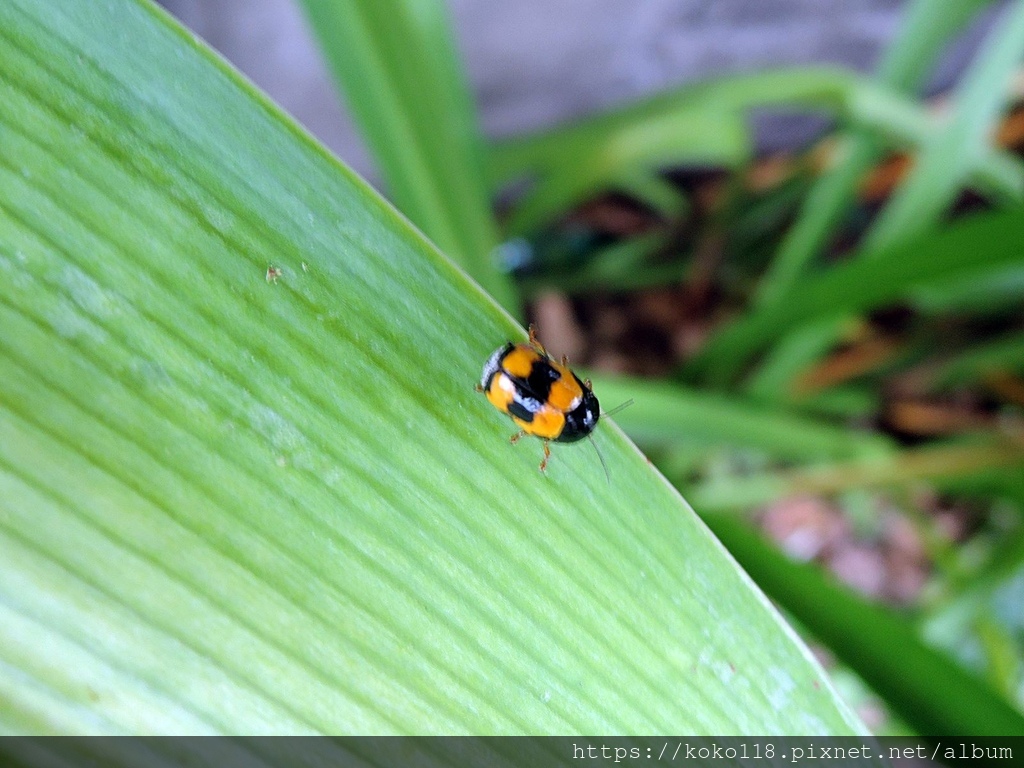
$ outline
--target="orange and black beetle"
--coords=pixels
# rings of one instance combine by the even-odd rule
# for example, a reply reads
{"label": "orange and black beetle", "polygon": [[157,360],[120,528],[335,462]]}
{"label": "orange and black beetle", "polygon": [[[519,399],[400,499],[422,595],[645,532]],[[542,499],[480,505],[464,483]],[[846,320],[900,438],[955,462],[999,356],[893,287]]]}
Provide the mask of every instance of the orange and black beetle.
{"label": "orange and black beetle", "polygon": [[552,441],[570,443],[590,436],[600,417],[600,406],[589,381],[582,380],[568,367],[566,357],[557,362],[547,354],[531,326],[528,344],[509,342],[495,351],[485,363],[477,390],[484,392],[492,405],[509,416],[522,430],[510,439],[515,444],[523,435],[534,435],[544,440],[544,457],[539,470],[545,471],[550,454],[548,443]]}

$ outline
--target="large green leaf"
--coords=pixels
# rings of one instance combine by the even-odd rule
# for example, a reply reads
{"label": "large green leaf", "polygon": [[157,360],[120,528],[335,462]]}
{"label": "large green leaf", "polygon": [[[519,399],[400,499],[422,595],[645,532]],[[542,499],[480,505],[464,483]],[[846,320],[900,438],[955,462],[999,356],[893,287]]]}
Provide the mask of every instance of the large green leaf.
{"label": "large green leaf", "polygon": [[11,0],[0,5],[0,537],[0,730],[5,732],[842,733],[862,731],[798,640],[678,496],[610,424],[596,434],[612,476],[609,484],[589,447],[557,447],[547,476],[538,473],[539,443],[507,444],[512,425],[472,391],[481,363],[492,348],[522,331],[397,213],[162,13],[134,1]]}

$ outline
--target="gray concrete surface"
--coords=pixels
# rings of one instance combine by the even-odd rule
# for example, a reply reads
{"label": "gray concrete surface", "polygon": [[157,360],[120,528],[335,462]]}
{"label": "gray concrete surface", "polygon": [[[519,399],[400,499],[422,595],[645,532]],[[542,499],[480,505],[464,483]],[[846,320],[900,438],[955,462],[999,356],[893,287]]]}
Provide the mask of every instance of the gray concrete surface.
{"label": "gray concrete surface", "polygon": [[[478,103],[483,129],[494,138],[542,128],[627,102],[645,94],[714,75],[791,64],[834,63],[869,71],[897,28],[908,0],[448,0],[458,40]],[[372,164],[336,95],[296,0],[160,0],[167,9],[219,51],[358,172],[373,180]],[[758,122],[759,144],[768,149],[806,140],[816,123],[769,117]],[[971,54],[988,25],[982,19],[955,45],[935,74],[933,88],[947,85]]]}

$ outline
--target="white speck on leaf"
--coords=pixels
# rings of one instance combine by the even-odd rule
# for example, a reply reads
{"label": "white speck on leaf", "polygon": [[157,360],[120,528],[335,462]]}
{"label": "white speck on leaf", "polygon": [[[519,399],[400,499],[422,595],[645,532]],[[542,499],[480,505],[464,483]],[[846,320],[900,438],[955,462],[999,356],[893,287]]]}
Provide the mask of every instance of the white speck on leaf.
{"label": "white speck on leaf", "polygon": [[88,314],[97,318],[107,318],[112,317],[120,313],[120,303],[113,293],[104,288],[91,277],[76,267],[68,266],[61,273],[59,280],[60,284],[72,302],[83,309]]}
{"label": "white speck on leaf", "polygon": [[789,707],[792,690],[796,689],[796,684],[790,675],[782,669],[776,667],[769,670],[766,682],[771,686],[766,692],[769,703],[777,711],[783,711]]}
{"label": "white speck on leaf", "polygon": [[300,449],[306,448],[306,440],[298,430],[272,409],[263,405],[254,405],[249,408],[247,415],[249,423],[253,430],[266,440],[275,452],[287,456]]}

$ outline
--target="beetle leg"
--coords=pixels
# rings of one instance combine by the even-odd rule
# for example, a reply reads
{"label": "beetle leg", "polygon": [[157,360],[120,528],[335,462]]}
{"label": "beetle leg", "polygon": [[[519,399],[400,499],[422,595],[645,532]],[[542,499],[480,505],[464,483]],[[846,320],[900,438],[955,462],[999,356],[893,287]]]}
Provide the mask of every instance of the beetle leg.
{"label": "beetle leg", "polygon": [[545,440],[543,445],[544,453],[544,457],[541,463],[539,468],[542,473],[545,472],[548,462],[550,455],[549,441]]}
{"label": "beetle leg", "polygon": [[537,338],[535,326],[531,323],[529,327],[529,344],[545,357],[547,354],[543,346]]}
{"label": "beetle leg", "polygon": [[525,430],[521,430],[510,437],[510,443],[514,445],[523,437],[527,434]]}

